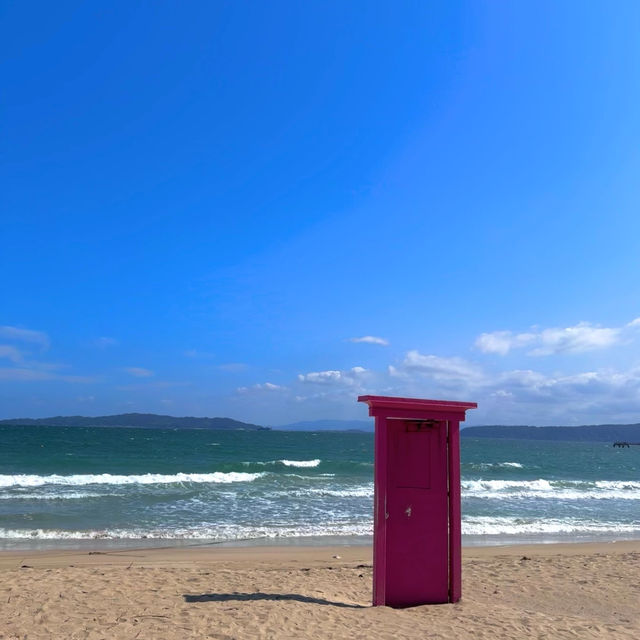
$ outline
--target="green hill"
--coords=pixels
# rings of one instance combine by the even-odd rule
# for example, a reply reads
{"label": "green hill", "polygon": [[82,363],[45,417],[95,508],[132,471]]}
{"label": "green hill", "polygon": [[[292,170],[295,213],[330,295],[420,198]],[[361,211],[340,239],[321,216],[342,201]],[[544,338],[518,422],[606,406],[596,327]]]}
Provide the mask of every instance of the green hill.
{"label": "green hill", "polygon": [[269,428],[242,422],[229,418],[216,417],[212,418],[184,417],[176,417],[164,415],[135,413],[93,417],[77,416],[60,416],[36,419],[24,418],[0,420],[0,425],[31,426],[35,425],[57,427],[55,426],[78,427],[132,427],[145,428],[202,429],[225,430],[265,430]]}
{"label": "green hill", "polygon": [[538,427],[534,426],[485,426],[467,427],[461,430],[461,437],[514,439],[537,440],[611,442],[621,441],[630,442],[640,442],[640,424],[604,424],[605,425],[559,426]]}

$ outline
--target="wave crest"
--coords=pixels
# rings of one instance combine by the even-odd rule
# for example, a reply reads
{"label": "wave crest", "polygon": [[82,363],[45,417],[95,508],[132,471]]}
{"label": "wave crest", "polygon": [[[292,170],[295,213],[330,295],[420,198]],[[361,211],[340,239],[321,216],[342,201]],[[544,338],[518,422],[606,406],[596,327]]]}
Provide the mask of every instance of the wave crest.
{"label": "wave crest", "polygon": [[461,484],[463,497],[491,499],[535,498],[562,500],[605,499],[640,500],[640,482],[634,481],[588,481],[566,480],[548,480],[542,478],[535,480],[463,480]]}
{"label": "wave crest", "polygon": [[477,517],[463,517],[462,524],[462,534],[467,535],[514,535],[537,534],[580,534],[635,533],[640,529],[640,525],[631,523],[610,522],[573,519],[528,519],[512,517],[475,516]]}
{"label": "wave crest", "polygon": [[263,473],[225,472],[214,472],[210,473],[195,473],[157,474],[119,475],[106,473],[100,474],[76,474],[67,476],[55,474],[46,476],[29,474],[5,475],[0,475],[0,488],[19,487],[36,487],[48,485],[80,486],[91,485],[130,485],[139,484],[143,485],[187,483],[204,483],[225,484],[237,482],[250,482],[266,474]]}
{"label": "wave crest", "polygon": [[284,465],[290,467],[296,467],[307,468],[316,467],[320,464],[321,460],[320,459],[306,460],[291,460],[283,459],[278,461]]}

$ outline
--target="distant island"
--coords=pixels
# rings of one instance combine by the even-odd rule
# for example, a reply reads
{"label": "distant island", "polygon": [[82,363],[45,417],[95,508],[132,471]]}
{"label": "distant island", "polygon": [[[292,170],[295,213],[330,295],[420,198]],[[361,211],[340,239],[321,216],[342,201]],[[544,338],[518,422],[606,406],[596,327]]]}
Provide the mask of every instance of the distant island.
{"label": "distant island", "polygon": [[[277,426],[267,427],[223,417],[176,417],[166,415],[135,413],[91,417],[83,416],[58,416],[46,418],[20,418],[0,420],[0,426],[90,427],[121,427],[171,429],[246,430],[274,430],[303,432],[320,431],[361,432],[372,433],[374,429],[374,420],[329,420],[303,421]],[[524,425],[520,426],[492,425],[466,427],[461,430],[461,436],[465,438],[480,438],[590,442],[625,442],[636,443],[640,442],[640,424],[604,424],[598,425],[537,427]]]}
{"label": "distant island", "polygon": [[77,416],[60,416],[36,419],[24,418],[0,420],[0,426],[40,426],[63,427],[123,427],[146,428],[198,429],[223,430],[270,430],[269,427],[246,423],[229,418],[217,417],[213,418],[183,417],[176,417],[164,415],[135,413],[93,417]]}
{"label": "distant island", "polygon": [[549,426],[545,427],[527,426],[485,426],[467,427],[461,430],[461,436],[471,438],[486,438],[536,440],[586,442],[640,442],[640,424],[603,424],[604,425],[562,426]]}
{"label": "distant island", "polygon": [[302,421],[279,426],[271,427],[276,430],[297,431],[343,431],[374,432],[374,420],[367,421],[357,420],[316,420],[314,421]]}

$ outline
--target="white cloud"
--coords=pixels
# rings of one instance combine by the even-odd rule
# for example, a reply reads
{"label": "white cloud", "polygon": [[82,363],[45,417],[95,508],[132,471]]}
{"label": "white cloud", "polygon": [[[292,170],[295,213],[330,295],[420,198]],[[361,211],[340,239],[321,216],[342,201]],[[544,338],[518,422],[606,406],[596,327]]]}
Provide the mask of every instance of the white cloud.
{"label": "white cloud", "polygon": [[534,355],[550,355],[555,353],[572,352],[579,352],[609,347],[619,342],[623,332],[619,329],[594,327],[586,323],[563,329],[545,329],[539,335],[539,344],[530,353]]}
{"label": "white cloud", "polygon": [[[392,383],[385,395],[403,395],[479,402],[479,413],[470,417],[477,423],[546,424],[588,424],[612,422],[637,422],[640,415],[640,367],[624,371],[609,369],[548,374],[539,371],[514,369],[500,372],[491,372],[476,364],[457,358],[444,358],[424,355],[414,351],[408,352],[401,366],[389,368],[389,379]],[[380,393],[381,389],[375,389],[372,393]]]}
{"label": "white cloud", "polygon": [[49,337],[45,332],[9,326],[0,326],[0,337],[15,341],[25,342],[29,343],[36,344],[45,349],[49,348],[50,342]]}
{"label": "white cloud", "polygon": [[251,386],[244,386],[236,388],[236,392],[240,394],[247,394],[253,392],[259,392],[264,391],[268,392],[283,391],[287,390],[287,387],[268,382],[263,383],[259,383]]}
{"label": "white cloud", "polygon": [[368,336],[356,337],[350,338],[349,341],[353,343],[361,343],[374,344],[384,346],[388,346],[390,342],[386,339],[381,337],[366,335]]}
{"label": "white cloud", "polygon": [[513,396],[512,392],[504,390],[505,389],[499,389],[489,395],[492,395],[490,396],[505,398],[509,398]]}
{"label": "white cloud", "polygon": [[[347,369],[336,368],[302,373],[287,387],[264,383],[236,390],[249,407],[253,401],[264,415],[269,411],[291,411],[287,420],[326,417],[352,418],[358,416],[357,395],[369,394],[429,398],[478,402],[478,411],[470,412],[468,419],[473,424],[582,424],[636,422],[640,421],[640,366],[626,370],[607,369],[577,370],[548,372],[529,368],[501,370],[459,357],[447,357],[411,350],[386,370],[373,370],[358,366]],[[281,394],[269,393],[281,389]]]}
{"label": "white cloud", "polygon": [[481,375],[479,368],[475,365],[461,358],[455,357],[447,358],[434,355],[425,355],[421,354],[416,350],[410,350],[406,355],[402,363],[400,368],[390,367],[390,373],[398,375],[413,373],[442,380],[447,379],[476,379]]}
{"label": "white cloud", "polygon": [[0,358],[8,359],[15,363],[23,362],[23,355],[21,351],[15,347],[10,345],[0,345]]}
{"label": "white cloud", "polygon": [[535,328],[528,332],[516,333],[509,331],[497,331],[490,333],[483,333],[475,341],[476,348],[485,353],[492,353],[504,355],[515,349],[528,348],[528,355],[541,356],[565,353],[577,353],[606,348],[626,342],[632,338],[634,333],[640,328],[640,317],[621,327],[612,328],[593,325],[587,322],[582,322],[570,327],[541,329]]}
{"label": "white cloud", "polygon": [[492,333],[483,333],[476,339],[475,346],[481,351],[485,353],[496,353],[502,355],[506,355],[511,349],[525,346],[530,343],[535,339],[535,335],[530,333],[513,334],[511,331],[497,331]]}
{"label": "white cloud", "polygon": [[302,382],[309,382],[319,384],[331,384],[338,383],[344,379],[341,371],[337,370],[325,370],[327,371],[316,372],[312,372],[305,374],[298,374],[298,380]]}
{"label": "white cloud", "polygon": [[124,367],[124,371],[135,377],[150,377],[154,375],[154,372],[148,369],[140,367]]}
{"label": "white cloud", "polygon": [[[486,396],[492,414],[503,415],[507,411],[529,424],[571,423],[577,418],[581,423],[616,422],[623,421],[636,422],[640,407],[640,370],[632,369],[627,371],[603,370],[581,372],[569,374],[547,375],[531,371],[505,372],[485,389],[478,389],[481,398]],[[498,402],[491,402],[485,391],[494,399]]]}
{"label": "white cloud", "polygon": [[285,388],[284,387],[269,382],[265,382],[262,386],[263,389],[271,391],[281,390]]}
{"label": "white cloud", "polygon": [[329,370],[317,372],[311,372],[298,375],[298,380],[303,383],[307,383],[323,385],[344,386],[354,386],[359,384],[361,380],[368,372],[364,367],[356,366],[348,370]]}

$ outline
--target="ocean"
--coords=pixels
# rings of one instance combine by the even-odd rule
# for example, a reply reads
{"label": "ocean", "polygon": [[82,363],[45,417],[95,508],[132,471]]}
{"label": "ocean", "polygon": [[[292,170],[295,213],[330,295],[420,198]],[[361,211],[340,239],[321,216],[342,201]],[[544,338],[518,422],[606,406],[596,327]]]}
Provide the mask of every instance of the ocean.
{"label": "ocean", "polygon": [[[228,431],[116,428],[44,427],[0,427],[0,549],[92,547],[218,544],[301,544],[370,543],[372,532],[373,486],[373,434],[349,432]],[[574,443],[462,438],[462,482],[463,544],[470,545],[628,539],[640,538],[640,447],[619,450],[605,443]]]}

